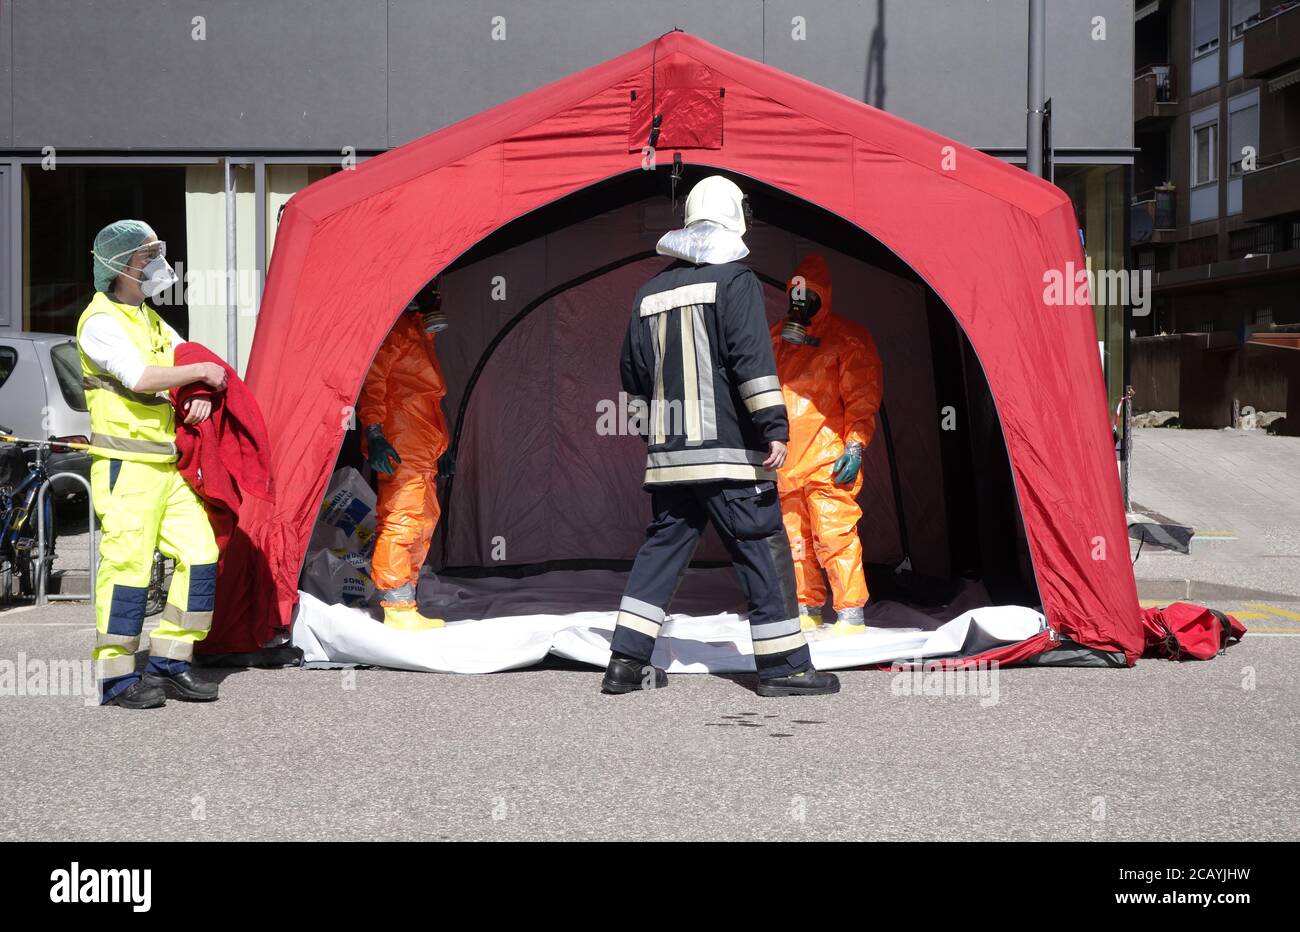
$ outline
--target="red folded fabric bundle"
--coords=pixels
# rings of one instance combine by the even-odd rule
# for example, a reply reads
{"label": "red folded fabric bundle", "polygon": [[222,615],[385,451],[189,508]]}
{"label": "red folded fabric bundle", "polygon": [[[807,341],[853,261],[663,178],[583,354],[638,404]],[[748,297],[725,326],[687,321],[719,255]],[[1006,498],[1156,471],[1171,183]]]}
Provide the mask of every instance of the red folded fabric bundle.
{"label": "red folded fabric bundle", "polygon": [[[226,391],[216,392],[200,381],[170,391],[176,411],[176,442],[179,453],[178,469],[204,503],[222,556],[218,572],[217,605],[244,603],[254,593],[274,590],[258,587],[257,573],[238,558],[239,567],[227,567],[226,554],[237,532],[238,513],[245,494],[270,502],[275,498],[270,471],[270,440],[260,408],[250,390],[229,365],[201,344],[186,341],[175,349],[174,365],[208,362],[223,366],[228,375]],[[273,632],[242,631],[239,626],[245,613],[220,613],[223,619],[195,649],[206,654],[258,649]],[[185,425],[186,404],[196,398],[212,402],[211,416],[196,425]],[[262,583],[270,586],[269,575]]]}

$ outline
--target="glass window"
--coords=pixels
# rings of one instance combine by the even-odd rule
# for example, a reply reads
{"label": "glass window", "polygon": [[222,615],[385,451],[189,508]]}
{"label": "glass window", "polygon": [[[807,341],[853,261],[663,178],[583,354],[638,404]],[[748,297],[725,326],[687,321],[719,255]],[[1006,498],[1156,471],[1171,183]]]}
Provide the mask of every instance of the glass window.
{"label": "glass window", "polygon": [[[1082,237],[1087,265],[1093,274],[1120,271],[1126,268],[1124,222],[1128,212],[1126,190],[1129,183],[1125,166],[1062,166],[1057,167],[1054,181],[1071,198]],[[1098,340],[1104,345],[1103,366],[1112,411],[1123,392],[1123,329],[1125,312],[1122,293],[1118,295],[1096,289],[1093,293],[1095,322]]]}
{"label": "glass window", "polygon": [[[91,253],[94,236],[107,224],[127,217],[147,221],[168,245],[168,261],[174,266],[183,265],[186,255],[186,230],[184,168],[164,166],[60,166],[55,170],[44,170],[37,164],[24,168],[23,243],[24,280],[23,295],[24,330],[73,334],[78,319],[94,292]],[[185,305],[156,306],[162,316],[183,335],[188,334],[188,317]]]}
{"label": "glass window", "polygon": [[1242,174],[1241,165],[1245,148],[1250,147],[1258,156],[1259,134],[1259,107],[1257,103],[1229,111],[1229,143],[1230,173],[1234,175]]}
{"label": "glass window", "polygon": [[12,373],[17,363],[17,353],[11,346],[0,347],[0,387],[6,382]]}
{"label": "glass window", "polygon": [[1193,129],[1192,185],[1199,185],[1217,181],[1216,162],[1217,140],[1217,123],[1210,123]]}
{"label": "glass window", "polygon": [[1259,18],[1260,0],[1231,0],[1230,13],[1231,39],[1238,39],[1252,21]]}
{"label": "glass window", "polygon": [[84,392],[80,356],[74,341],[52,345],[50,352],[52,363],[61,392],[66,403],[74,410],[84,412],[88,410]]}
{"label": "glass window", "polygon": [[1192,44],[1194,57],[1210,52],[1217,48],[1219,43],[1219,0],[1194,0],[1193,11],[1193,33]]}

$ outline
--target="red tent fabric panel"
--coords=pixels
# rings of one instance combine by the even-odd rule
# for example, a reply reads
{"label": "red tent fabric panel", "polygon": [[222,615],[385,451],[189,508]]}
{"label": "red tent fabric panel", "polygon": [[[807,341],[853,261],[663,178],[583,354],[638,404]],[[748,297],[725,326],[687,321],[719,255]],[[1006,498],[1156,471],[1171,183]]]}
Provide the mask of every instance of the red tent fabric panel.
{"label": "red tent fabric panel", "polygon": [[[657,57],[656,92],[667,93],[707,68],[716,86],[725,87],[725,131],[720,149],[683,149],[681,159],[753,177],[843,216],[880,240],[914,268],[951,308],[981,359],[1000,414],[1046,615],[1062,633],[1083,644],[1137,658],[1143,639],[1090,307],[1045,307],[1043,274],[1084,262],[1071,205],[1061,190],[1014,167],[848,98],[677,32],[313,184],[290,201],[282,218],[246,380],[261,402],[274,443],[273,474],[280,496],[273,507],[249,501],[240,517],[253,547],[269,567],[279,589],[247,604],[218,606],[218,625],[243,625],[250,641],[288,621],[304,551],[354,398],[377,347],[411,294],[473,244],[510,220],[583,187],[640,166],[641,153],[628,150],[629,100],[651,93],[651,56]],[[659,152],[661,170],[672,154]]]}

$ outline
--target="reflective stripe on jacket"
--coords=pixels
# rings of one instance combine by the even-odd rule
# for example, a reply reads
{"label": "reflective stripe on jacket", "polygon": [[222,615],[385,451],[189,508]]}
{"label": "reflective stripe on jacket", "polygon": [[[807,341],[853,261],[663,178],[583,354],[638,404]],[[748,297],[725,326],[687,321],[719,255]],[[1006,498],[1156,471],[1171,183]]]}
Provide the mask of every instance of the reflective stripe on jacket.
{"label": "reflective stripe on jacket", "polygon": [[[170,399],[164,395],[136,392],[99,367],[81,350],[80,355],[84,387],[91,420],[90,452],[98,456],[142,462],[176,462],[178,455],[175,440],[175,413]],[[171,337],[158,314],[146,304],[137,308],[115,302],[105,292],[97,292],[78,321],[77,331],[78,339],[86,321],[98,314],[109,314],[121,325],[147,365],[173,366]]]}

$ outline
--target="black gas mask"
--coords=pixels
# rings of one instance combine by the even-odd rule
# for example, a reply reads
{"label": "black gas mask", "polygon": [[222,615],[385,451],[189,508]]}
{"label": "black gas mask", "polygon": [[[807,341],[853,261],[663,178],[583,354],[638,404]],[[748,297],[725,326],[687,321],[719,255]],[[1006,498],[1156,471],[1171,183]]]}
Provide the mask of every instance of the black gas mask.
{"label": "black gas mask", "polygon": [[442,296],[439,284],[436,280],[431,286],[427,286],[411,300],[407,307],[406,311],[419,315],[423,329],[430,333],[437,333],[447,328],[449,323],[447,318],[442,309]]}
{"label": "black gas mask", "polygon": [[781,333],[781,338],[791,343],[815,345],[820,341],[807,335],[807,328],[821,308],[821,299],[818,293],[804,285],[800,285],[790,290],[788,317]]}

